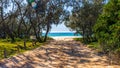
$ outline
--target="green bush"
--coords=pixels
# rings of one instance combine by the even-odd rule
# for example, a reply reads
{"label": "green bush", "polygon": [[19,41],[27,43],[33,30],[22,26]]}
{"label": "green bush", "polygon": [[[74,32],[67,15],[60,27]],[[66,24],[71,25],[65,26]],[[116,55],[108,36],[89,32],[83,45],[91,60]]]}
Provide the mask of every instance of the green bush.
{"label": "green bush", "polygon": [[75,41],[79,41],[85,44],[88,44],[92,42],[97,42],[96,37],[95,39],[94,37],[89,40],[91,41],[86,41],[82,39],[84,38],[74,38]]}
{"label": "green bush", "polygon": [[79,41],[83,42],[83,38],[74,38],[75,41]]}
{"label": "green bush", "polygon": [[[99,42],[101,46],[100,46],[104,52],[109,53],[107,54],[112,53],[112,54],[114,53],[119,54],[120,50],[120,0],[111,0],[108,2],[109,3],[104,6],[102,14],[100,15],[98,19],[96,25],[95,23],[94,30],[95,36]],[[119,56],[120,58],[120,55]]]}
{"label": "green bush", "polygon": [[[26,49],[24,47],[24,41],[23,40],[18,38],[16,42],[12,43],[9,41],[9,42],[5,40],[7,39],[0,39],[0,59],[4,58],[4,49],[6,49],[7,55],[7,57],[9,57],[19,53],[20,51],[20,53],[25,51],[28,50],[30,50],[41,46],[43,44],[38,42],[37,42],[35,46],[32,45],[32,42],[28,41],[26,41]],[[19,52],[18,50],[19,47]]]}
{"label": "green bush", "polygon": [[17,38],[15,38],[15,40],[16,42],[23,41],[23,39]]}
{"label": "green bush", "polygon": [[96,49],[100,49],[100,44],[97,42],[91,42],[93,43],[89,43],[88,46],[89,48]]}

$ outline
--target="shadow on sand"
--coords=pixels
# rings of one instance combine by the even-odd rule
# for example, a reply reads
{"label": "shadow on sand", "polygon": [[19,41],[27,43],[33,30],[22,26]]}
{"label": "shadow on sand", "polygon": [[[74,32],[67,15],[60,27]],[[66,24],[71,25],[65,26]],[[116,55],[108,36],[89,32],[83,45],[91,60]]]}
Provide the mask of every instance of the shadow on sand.
{"label": "shadow on sand", "polygon": [[[91,55],[91,51],[82,46],[80,43],[73,41],[55,41],[53,42],[52,42],[49,44],[43,47],[35,49],[34,51],[27,53],[22,54],[12,57],[8,59],[5,59],[0,62],[0,68],[37,68],[35,67],[44,68],[64,68],[66,66],[70,66],[75,68],[77,64],[82,64],[89,63],[92,61],[88,59],[90,58],[94,58],[95,57]],[[99,59],[98,60],[99,62]]]}

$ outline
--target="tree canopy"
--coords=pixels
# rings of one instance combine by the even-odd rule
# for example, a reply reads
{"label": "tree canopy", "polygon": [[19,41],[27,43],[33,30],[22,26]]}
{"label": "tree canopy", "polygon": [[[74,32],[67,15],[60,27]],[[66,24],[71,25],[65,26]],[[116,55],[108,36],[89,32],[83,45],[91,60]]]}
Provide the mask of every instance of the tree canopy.
{"label": "tree canopy", "polygon": [[43,0],[37,1],[38,7],[36,10],[32,8],[32,6],[28,3],[25,2],[25,0],[0,0],[0,33],[1,31],[0,36],[1,38],[5,38],[10,37],[14,42],[14,38],[22,38],[26,37],[26,38],[30,36],[31,35],[35,35],[38,41],[43,41],[42,38],[42,31],[45,30],[46,32],[45,36],[44,37],[44,41],[46,41],[47,35],[51,28],[52,23],[53,24],[57,24],[56,25],[62,22],[60,22],[62,18],[63,17],[61,17],[64,11],[63,12],[64,6],[64,4],[67,3],[67,0],[60,1],[58,0]]}
{"label": "tree canopy", "polygon": [[[17,37],[21,38],[28,37],[31,35],[35,35],[38,40],[38,41],[42,41],[41,36],[42,38],[42,31],[45,30],[46,32],[44,37],[44,41],[46,41],[47,35],[51,29],[51,25],[54,24],[58,25],[60,23],[65,22],[66,26],[77,32],[75,33],[77,33],[81,34],[86,41],[90,41],[91,37],[92,39],[93,32],[92,28],[95,23],[97,19],[99,14],[100,14],[102,10],[102,6],[104,5],[105,1],[105,0],[69,0],[35,0],[36,4],[37,4],[37,8],[35,9],[33,8],[31,3],[29,1],[29,0],[25,0],[29,3],[24,2],[26,1],[24,0],[1,0],[0,4],[1,4],[0,10],[1,14],[0,12],[1,17],[0,18],[0,22],[2,26],[0,26],[1,29],[0,30],[1,31],[0,36],[4,38],[9,37],[14,41],[14,38]],[[30,0],[31,2],[33,2],[34,1]],[[11,9],[12,10],[7,10],[7,9]]]}
{"label": "tree canopy", "polygon": [[103,5],[105,4],[105,0],[83,0],[79,3],[77,3],[77,7],[75,4],[72,11],[72,14],[65,20],[67,20],[65,24],[66,24],[67,27],[71,28],[71,29],[76,31],[76,33],[78,33],[82,35],[84,40],[84,41],[88,42],[91,41],[92,36],[93,34],[93,30],[92,29],[94,25],[95,24],[98,17],[102,10]]}

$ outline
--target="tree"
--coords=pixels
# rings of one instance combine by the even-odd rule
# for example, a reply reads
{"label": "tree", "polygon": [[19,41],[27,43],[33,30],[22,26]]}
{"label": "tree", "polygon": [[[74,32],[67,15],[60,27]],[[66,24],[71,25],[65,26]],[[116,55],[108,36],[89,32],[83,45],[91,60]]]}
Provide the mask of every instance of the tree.
{"label": "tree", "polygon": [[48,12],[45,14],[45,18],[43,22],[44,22],[45,26],[45,28],[43,28],[47,31],[46,32],[45,36],[44,41],[46,41],[48,32],[50,31],[51,27],[52,24],[56,24],[56,25],[62,22],[59,21],[61,21],[60,18],[61,17],[63,13],[63,7],[64,9],[63,5],[64,4],[60,2],[62,1],[57,0],[50,0],[48,6],[46,7],[48,7],[45,12]]}
{"label": "tree", "polygon": [[111,0],[108,2],[109,3],[104,6],[102,14],[100,15],[98,19],[96,25],[95,23],[94,30],[95,34],[94,34],[95,36],[98,40],[101,45],[102,50],[107,53],[115,53],[119,54],[120,50],[120,0]]}
{"label": "tree", "polygon": [[[1,15],[0,22],[5,26],[0,26],[0,31],[3,32],[6,37],[5,38],[8,36],[9,37],[10,37],[13,41],[15,37],[20,38],[29,37],[31,34],[36,36],[36,37],[39,42],[44,41],[46,41],[47,37],[48,34],[51,29],[51,25],[54,24],[59,25],[57,24],[61,23],[66,20],[71,22],[68,23],[67,21],[66,25],[74,30],[76,30],[77,33],[82,34],[85,39],[87,37],[88,39],[91,38],[92,34],[93,34],[91,25],[92,26],[93,26],[96,19],[98,15],[99,12],[100,14],[101,6],[102,4],[103,6],[103,1],[101,0],[95,1],[97,0],[89,0],[91,1],[85,0],[34,0],[36,1],[38,6],[36,10],[32,8],[31,4],[27,4],[26,5],[25,0],[1,0],[0,4],[1,3],[3,3],[8,9],[10,4],[12,8],[12,10],[5,11],[5,10],[1,10]],[[46,32],[44,38],[44,40],[42,40],[42,31],[45,30]],[[3,6],[2,6],[2,9],[6,8]],[[6,3],[2,1],[6,1],[8,3]],[[6,29],[5,31],[2,29]],[[72,12],[70,10],[71,8]],[[99,11],[96,11],[97,10]],[[90,12],[87,12],[88,11]],[[7,23],[4,23],[5,22]],[[1,34],[2,36],[2,33]]]}
{"label": "tree", "polygon": [[[38,1],[38,5],[39,7],[35,10],[36,11],[31,13],[31,12],[28,13],[29,17],[29,19],[31,23],[33,26],[32,25],[35,34],[38,39],[41,39],[38,37],[42,37],[42,30],[45,30],[46,32],[44,38],[43,42],[44,41],[46,41],[47,37],[47,35],[49,32],[51,28],[51,27],[52,24],[56,24],[60,23],[60,16],[61,16],[63,11],[61,10],[63,10],[63,6],[61,5],[64,3],[60,3],[63,1],[55,0],[46,0],[42,1]],[[31,16],[31,14],[33,14],[34,12],[34,15]],[[41,10],[42,7],[42,12]],[[37,27],[37,31],[36,29]]]}
{"label": "tree", "polygon": [[9,19],[9,16],[13,16],[11,15],[7,15],[9,14],[5,13],[5,8],[8,8],[9,4],[10,6],[10,1],[8,0],[1,0],[0,3],[1,4],[0,8],[1,14],[0,12],[1,19],[0,23],[2,26],[1,27],[1,31],[2,31],[1,35],[5,37],[8,35],[12,40],[13,41],[15,41],[13,33],[11,29],[10,28],[8,23],[11,21],[7,19]]}
{"label": "tree", "polygon": [[97,19],[99,14],[101,13],[102,7],[104,4],[104,0],[89,0],[91,1],[86,0],[82,0],[80,3],[76,3],[78,4],[78,6],[74,5],[76,6],[73,6],[72,14],[70,15],[68,21],[65,23],[67,27],[72,28],[70,29],[77,31],[75,32],[83,36],[83,41],[86,42],[90,42],[93,35],[93,31],[92,28],[95,23]]}
{"label": "tree", "polygon": [[[40,42],[42,42],[43,41],[42,38],[42,31],[45,30],[46,30],[46,33],[44,37],[44,41],[45,41],[46,41],[48,32],[50,31],[52,23],[53,24],[57,24],[62,22],[60,22],[60,18],[61,16],[63,11],[62,11],[64,7],[63,8],[64,0],[63,1],[53,0],[42,0],[38,1],[38,7],[35,11],[31,6],[31,5],[25,3],[25,0],[1,0],[0,4],[2,4],[0,11],[0,16],[1,14],[0,20],[0,24],[3,24],[0,27],[1,28],[0,31],[1,32],[0,35],[5,35],[5,39],[6,37],[10,37],[13,41],[15,37],[16,38],[22,38],[29,37],[31,34],[36,36],[37,40]],[[6,12],[5,8],[9,8],[9,6],[13,9],[10,10],[8,9]]]}

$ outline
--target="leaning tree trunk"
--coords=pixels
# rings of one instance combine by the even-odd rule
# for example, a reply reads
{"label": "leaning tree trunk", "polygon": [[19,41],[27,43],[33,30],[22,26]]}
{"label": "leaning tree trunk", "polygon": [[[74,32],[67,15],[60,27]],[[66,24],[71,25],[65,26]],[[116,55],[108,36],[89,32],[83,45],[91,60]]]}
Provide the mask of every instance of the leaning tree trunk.
{"label": "leaning tree trunk", "polygon": [[48,33],[50,29],[50,25],[48,21],[47,25],[47,29],[45,35],[44,42],[46,42]]}

